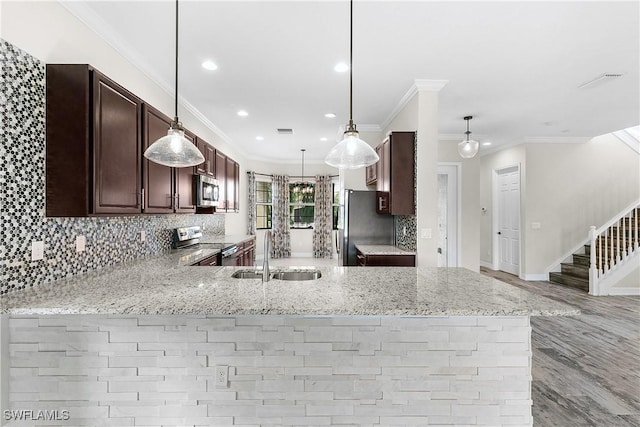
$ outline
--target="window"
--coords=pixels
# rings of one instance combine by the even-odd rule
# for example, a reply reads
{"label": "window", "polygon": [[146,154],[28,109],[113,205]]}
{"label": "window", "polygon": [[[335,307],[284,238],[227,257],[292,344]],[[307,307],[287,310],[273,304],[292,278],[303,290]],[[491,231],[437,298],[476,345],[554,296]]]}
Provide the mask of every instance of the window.
{"label": "window", "polygon": [[289,188],[290,190],[290,228],[299,229],[308,229],[313,228],[314,222],[315,184],[308,182],[302,183],[291,183]]}
{"label": "window", "polygon": [[271,182],[265,181],[256,181],[256,229],[272,229],[272,186]]}
{"label": "window", "polygon": [[[295,229],[312,229],[314,225],[315,183],[311,182],[290,184],[290,228]],[[260,181],[256,180],[256,229],[272,229],[272,183],[269,181]],[[339,214],[340,192],[339,186],[335,181],[332,185],[333,193],[333,230],[338,229]]]}

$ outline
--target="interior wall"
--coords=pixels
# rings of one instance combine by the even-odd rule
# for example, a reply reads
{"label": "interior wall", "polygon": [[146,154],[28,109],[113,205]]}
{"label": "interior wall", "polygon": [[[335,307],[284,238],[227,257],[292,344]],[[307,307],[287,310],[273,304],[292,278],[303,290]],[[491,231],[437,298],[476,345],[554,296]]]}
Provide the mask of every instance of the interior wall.
{"label": "interior wall", "polygon": [[[527,220],[525,224],[527,231],[527,270],[531,273],[545,273],[567,253],[587,238],[590,225],[599,227],[632,203],[640,199],[640,156],[616,137],[609,134],[595,138],[584,144],[526,144],[527,174]],[[541,223],[540,229],[531,229],[531,222]]]}
{"label": "interior wall", "polygon": [[464,159],[459,156],[457,149],[457,141],[440,141],[438,145],[438,162],[449,162],[459,164],[461,177],[460,188],[461,192],[460,197],[461,205],[459,206],[460,220],[460,266],[475,271],[479,271],[480,263],[480,223],[481,219],[480,200],[480,182],[478,178],[480,174],[480,160],[479,156],[469,159]]}
{"label": "interior wall", "polygon": [[[124,58],[121,54],[57,2],[40,1],[28,2],[0,2],[0,37],[45,63],[88,63],[167,115],[173,116],[173,94],[168,93],[138,68]],[[186,127],[238,162],[241,169],[240,202],[240,213],[225,214],[225,230],[227,234],[237,234],[246,232],[246,191],[245,156],[234,146],[228,143],[196,117],[182,107],[179,111],[180,119]]]}

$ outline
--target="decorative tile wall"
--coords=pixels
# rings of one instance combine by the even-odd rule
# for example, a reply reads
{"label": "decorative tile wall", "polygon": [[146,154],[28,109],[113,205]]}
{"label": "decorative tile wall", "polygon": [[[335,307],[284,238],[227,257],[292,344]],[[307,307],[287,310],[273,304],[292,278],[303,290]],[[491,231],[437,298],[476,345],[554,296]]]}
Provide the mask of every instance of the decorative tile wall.
{"label": "decorative tile wall", "polygon": [[[45,64],[14,46],[0,39],[1,76],[0,81],[0,113],[2,120],[0,131],[0,210],[1,229],[0,266],[0,295],[117,263],[155,254],[170,249],[171,228],[188,225],[205,225],[209,234],[224,234],[224,215],[180,215],[90,218],[45,218]],[[44,261],[31,261],[31,241],[45,241]],[[75,252],[75,239],[77,235],[86,235],[86,252]],[[146,232],[146,242],[140,242],[140,231]]]}
{"label": "decorative tile wall", "polygon": [[[10,414],[22,414],[26,411],[54,411],[69,418],[54,424],[73,426],[143,425],[166,426],[314,426],[507,425],[532,426],[530,329],[528,317],[425,317],[421,318],[373,317],[238,316],[228,317],[183,316],[12,316],[9,320],[10,384]],[[228,382],[219,387],[215,379],[216,366],[228,366]],[[33,420],[12,421],[11,426],[33,426]]]}

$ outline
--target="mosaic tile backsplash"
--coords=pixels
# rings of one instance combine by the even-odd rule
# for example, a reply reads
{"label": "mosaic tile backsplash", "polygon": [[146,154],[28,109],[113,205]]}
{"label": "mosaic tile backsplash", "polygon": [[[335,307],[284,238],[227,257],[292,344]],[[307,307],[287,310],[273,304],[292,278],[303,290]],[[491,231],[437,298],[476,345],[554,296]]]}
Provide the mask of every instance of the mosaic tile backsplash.
{"label": "mosaic tile backsplash", "polygon": [[[45,64],[0,38],[1,73],[0,78],[0,113],[2,120],[0,131],[0,215],[1,219],[0,276],[0,295],[107,266],[167,251],[171,244],[171,229],[187,225],[205,225],[207,234],[224,234],[224,215],[177,215],[87,218],[45,218]],[[44,260],[31,261],[31,245],[33,241],[44,241]],[[86,236],[86,251],[79,253],[75,249],[75,240],[78,235]],[[141,243],[140,232],[145,231],[146,241]]]}

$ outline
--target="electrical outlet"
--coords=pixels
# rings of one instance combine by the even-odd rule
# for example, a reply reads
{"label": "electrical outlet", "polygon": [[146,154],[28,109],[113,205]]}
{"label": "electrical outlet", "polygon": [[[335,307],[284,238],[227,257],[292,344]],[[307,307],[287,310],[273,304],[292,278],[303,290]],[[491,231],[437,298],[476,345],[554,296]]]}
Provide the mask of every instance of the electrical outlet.
{"label": "electrical outlet", "polygon": [[86,237],[83,235],[80,235],[76,236],[76,243],[75,241],[76,252],[81,252],[85,251],[86,245]]}
{"label": "electrical outlet", "polygon": [[222,365],[220,366],[216,366],[215,369],[215,387],[218,388],[227,388],[228,386],[228,366]]}
{"label": "electrical outlet", "polygon": [[403,236],[406,237],[407,233],[407,229],[405,225],[403,228]]}
{"label": "electrical outlet", "polygon": [[143,229],[140,233],[140,240],[141,242],[145,242],[146,240],[146,233]]}
{"label": "electrical outlet", "polygon": [[44,242],[42,241],[34,241],[32,242],[31,257],[32,261],[42,260],[44,257]]}

